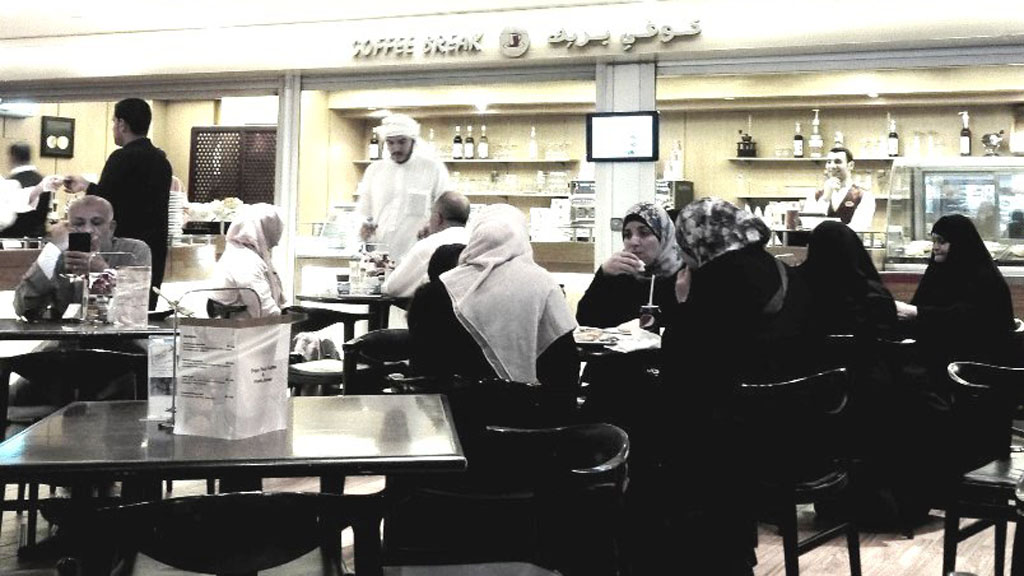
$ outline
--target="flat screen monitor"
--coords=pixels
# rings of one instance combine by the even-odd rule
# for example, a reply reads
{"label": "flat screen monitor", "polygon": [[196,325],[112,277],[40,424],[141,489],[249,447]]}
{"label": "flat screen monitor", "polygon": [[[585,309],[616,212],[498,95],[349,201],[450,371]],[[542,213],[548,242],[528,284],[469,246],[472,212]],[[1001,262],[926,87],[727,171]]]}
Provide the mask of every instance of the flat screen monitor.
{"label": "flat screen monitor", "polygon": [[588,114],[586,128],[587,160],[593,162],[655,161],[659,159],[659,113],[655,111],[640,111],[636,112],[609,112]]}

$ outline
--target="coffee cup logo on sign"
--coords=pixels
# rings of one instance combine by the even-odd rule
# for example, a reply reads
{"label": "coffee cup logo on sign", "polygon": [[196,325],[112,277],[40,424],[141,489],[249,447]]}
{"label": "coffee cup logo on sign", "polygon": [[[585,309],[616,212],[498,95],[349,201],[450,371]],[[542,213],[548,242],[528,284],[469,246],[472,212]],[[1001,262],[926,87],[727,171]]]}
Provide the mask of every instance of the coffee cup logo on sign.
{"label": "coffee cup logo on sign", "polygon": [[530,46],[530,40],[529,35],[526,30],[518,28],[509,27],[504,29],[500,34],[499,41],[500,52],[503,56],[511,58],[517,58],[526,53]]}

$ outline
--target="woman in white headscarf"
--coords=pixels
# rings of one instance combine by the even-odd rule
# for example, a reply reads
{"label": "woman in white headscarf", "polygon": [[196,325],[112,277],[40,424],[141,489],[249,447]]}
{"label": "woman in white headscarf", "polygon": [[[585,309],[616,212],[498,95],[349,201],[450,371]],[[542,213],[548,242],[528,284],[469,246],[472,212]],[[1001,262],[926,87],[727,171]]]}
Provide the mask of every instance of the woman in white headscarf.
{"label": "woman in white headscarf", "polygon": [[245,305],[248,316],[257,317],[280,314],[285,301],[281,283],[272,263],[271,251],[280,241],[283,231],[283,223],[275,205],[261,203],[243,206],[236,214],[227,232],[225,250],[217,264],[215,286],[229,288],[251,288],[255,293],[245,290],[230,292],[211,293],[211,299],[227,305]]}
{"label": "woman in white headscarf", "polygon": [[[548,272],[534,263],[524,215],[515,207],[499,204],[485,207],[470,220],[470,238],[455,267],[418,290],[409,311],[409,324],[415,346],[422,349],[416,356],[434,358],[432,371],[479,378],[495,377],[516,381],[571,386],[577,385],[579,365],[572,334],[576,324],[559,286]],[[438,282],[445,290],[438,290]]]}

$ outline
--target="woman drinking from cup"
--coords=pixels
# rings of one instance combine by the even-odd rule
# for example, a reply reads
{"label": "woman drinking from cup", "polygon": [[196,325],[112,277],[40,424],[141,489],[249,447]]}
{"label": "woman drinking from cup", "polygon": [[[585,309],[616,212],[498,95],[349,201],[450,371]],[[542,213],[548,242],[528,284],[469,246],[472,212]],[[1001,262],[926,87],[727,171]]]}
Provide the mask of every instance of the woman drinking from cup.
{"label": "woman drinking from cup", "polygon": [[641,202],[629,208],[623,221],[623,250],[614,253],[601,265],[577,307],[577,320],[581,326],[612,327],[638,317],[642,306],[650,304],[658,306],[662,312],[675,303],[674,286],[676,274],[682,266],[681,251],[675,240],[675,227],[664,208],[650,202]]}

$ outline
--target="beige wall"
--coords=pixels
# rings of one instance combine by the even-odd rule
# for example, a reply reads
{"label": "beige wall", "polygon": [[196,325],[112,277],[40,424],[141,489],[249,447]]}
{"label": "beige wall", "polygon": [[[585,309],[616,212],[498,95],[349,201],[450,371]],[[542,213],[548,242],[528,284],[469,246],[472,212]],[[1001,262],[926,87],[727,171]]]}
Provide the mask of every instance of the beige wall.
{"label": "beige wall", "polygon": [[330,115],[327,105],[327,97],[324,92],[314,91],[303,91],[301,101],[299,147],[298,204],[296,212],[297,216],[297,230],[299,235],[310,235],[312,231],[311,223],[325,221],[332,195],[329,184],[329,170],[331,150],[330,135]]}
{"label": "beige wall", "polygon": [[215,116],[216,106],[214,101],[204,100],[196,101],[165,102],[162,107],[164,112],[159,132],[153,132],[153,140],[156,145],[166,151],[174,173],[187,188],[189,181],[189,165],[191,137],[191,130],[193,126],[207,126],[215,124]]}
{"label": "beige wall", "polygon": [[329,174],[330,204],[355,202],[354,193],[363,172],[353,164],[353,160],[364,160],[369,137],[364,138],[370,124],[362,119],[346,117],[335,111],[331,111],[329,115],[330,128],[329,161]]}

